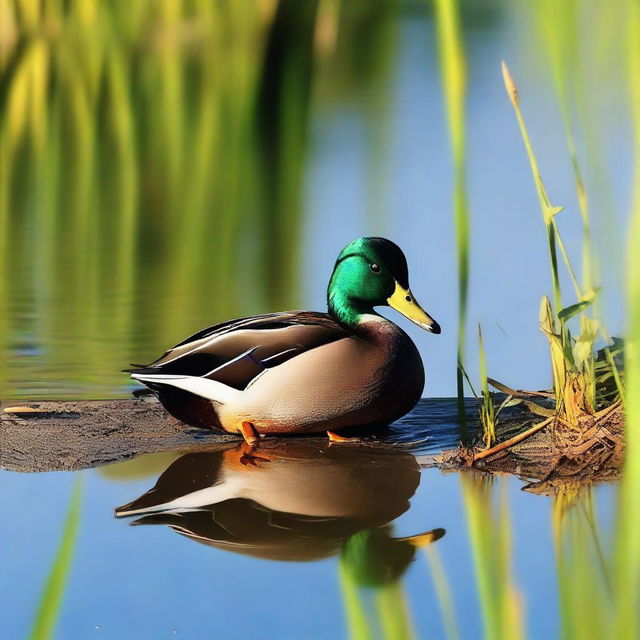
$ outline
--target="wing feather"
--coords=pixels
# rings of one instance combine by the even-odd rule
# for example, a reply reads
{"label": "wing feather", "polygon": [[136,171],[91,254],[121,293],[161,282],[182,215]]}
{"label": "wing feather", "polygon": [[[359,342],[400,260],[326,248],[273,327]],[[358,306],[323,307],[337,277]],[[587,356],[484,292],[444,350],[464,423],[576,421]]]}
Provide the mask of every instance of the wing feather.
{"label": "wing feather", "polygon": [[328,314],[308,312],[283,312],[230,321],[210,327],[194,334],[171,349],[155,362],[131,371],[134,376],[142,375],[161,376],[195,376],[218,382],[238,390],[243,390],[268,368],[273,368],[306,351],[352,335]]}

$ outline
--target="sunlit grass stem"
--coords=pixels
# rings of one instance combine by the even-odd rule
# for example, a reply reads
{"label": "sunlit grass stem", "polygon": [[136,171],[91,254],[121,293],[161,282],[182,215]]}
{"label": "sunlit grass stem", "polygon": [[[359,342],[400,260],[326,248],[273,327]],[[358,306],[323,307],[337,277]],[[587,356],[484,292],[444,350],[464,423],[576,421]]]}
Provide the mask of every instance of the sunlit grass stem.
{"label": "sunlit grass stem", "polygon": [[445,632],[448,640],[458,640],[460,636],[450,584],[443,566],[437,549],[433,544],[425,549],[425,553],[428,563],[437,598],[443,622]]}
{"label": "sunlit grass stem", "polygon": [[344,558],[340,558],[338,568],[339,577],[343,601],[347,623],[348,634],[349,640],[371,640],[373,637],[372,631],[369,625],[367,612],[356,582]]}
{"label": "sunlit grass stem", "polygon": [[483,430],[483,435],[484,441],[487,447],[491,446],[495,440],[496,434],[495,435],[496,419],[492,396],[489,389],[487,373],[486,357],[482,333],[480,325],[478,325],[478,335],[479,353],[480,373],[482,394],[480,410],[480,417]]}
{"label": "sunlit grass stem", "polygon": [[640,637],[640,615],[638,604],[640,589],[640,354],[640,5],[634,0],[627,1],[628,74],[631,112],[633,127],[634,161],[632,208],[628,235],[627,258],[627,323],[625,359],[626,460],[620,494],[619,517],[615,559],[617,616],[613,636],[625,640]]}
{"label": "sunlit grass stem", "polygon": [[514,110],[525,146],[533,177],[546,229],[549,255],[551,266],[551,274],[554,306],[556,310],[560,310],[562,306],[561,292],[556,244],[556,236],[553,218],[561,209],[552,205],[542,180],[538,164],[520,107],[518,91],[514,81],[505,62],[502,61],[502,70],[505,87]]}
{"label": "sunlit grass stem", "polygon": [[405,594],[400,580],[396,580],[379,588],[375,596],[377,613],[379,617],[383,640],[410,640],[415,637],[411,617],[407,603]]}
{"label": "sunlit grass stem", "polygon": [[554,82],[558,96],[567,146],[573,171],[577,199],[582,221],[582,284],[585,292],[594,287],[594,255],[592,247],[590,213],[584,179],[577,152],[570,98],[572,94],[572,87],[578,83],[577,77],[581,75],[580,58],[577,51],[578,43],[577,37],[581,0],[568,0],[559,3],[554,0],[541,0],[531,5],[536,15],[545,46],[544,51],[549,55]]}
{"label": "sunlit grass stem", "polygon": [[495,509],[493,477],[471,471],[461,474],[461,482],[474,566],[485,640],[518,640],[524,637],[524,630],[521,617],[520,604],[513,580],[511,565],[511,537],[506,498],[506,492],[503,492],[499,509]]}
{"label": "sunlit grass stem", "polygon": [[79,479],[74,486],[61,540],[42,595],[30,636],[31,640],[45,640],[53,636],[63,600],[74,553],[81,515],[82,487]]}
{"label": "sunlit grass stem", "polygon": [[458,411],[462,429],[462,438],[466,439],[466,428],[464,408],[464,379],[463,368],[465,364],[465,339],[467,319],[469,276],[469,216],[466,183],[465,158],[465,121],[466,65],[460,23],[460,9],[457,0],[435,0],[435,11],[440,63],[454,171],[454,212],[458,275],[458,323],[457,346],[457,385]]}

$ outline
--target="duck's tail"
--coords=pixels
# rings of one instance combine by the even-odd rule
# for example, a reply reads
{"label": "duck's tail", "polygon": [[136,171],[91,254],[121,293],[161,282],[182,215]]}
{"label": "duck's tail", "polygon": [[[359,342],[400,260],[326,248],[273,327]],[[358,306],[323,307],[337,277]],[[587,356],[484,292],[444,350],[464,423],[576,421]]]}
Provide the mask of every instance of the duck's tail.
{"label": "duck's tail", "polygon": [[[187,382],[179,378],[186,378],[190,376],[177,376],[158,374],[131,373],[131,377],[146,385],[157,398],[170,415],[184,423],[199,428],[221,428],[220,422],[217,411],[217,406],[222,403],[221,396],[227,399],[234,394],[224,392],[216,399],[206,397],[183,387],[194,387]],[[234,388],[230,390],[238,393]]]}
{"label": "duck's tail", "polygon": [[240,391],[218,381],[209,379],[204,377],[183,375],[164,374],[155,372],[151,373],[149,369],[142,370],[138,369],[131,372],[131,377],[145,384],[151,388],[160,386],[169,387],[185,391],[210,401],[224,404],[233,400],[239,395]]}

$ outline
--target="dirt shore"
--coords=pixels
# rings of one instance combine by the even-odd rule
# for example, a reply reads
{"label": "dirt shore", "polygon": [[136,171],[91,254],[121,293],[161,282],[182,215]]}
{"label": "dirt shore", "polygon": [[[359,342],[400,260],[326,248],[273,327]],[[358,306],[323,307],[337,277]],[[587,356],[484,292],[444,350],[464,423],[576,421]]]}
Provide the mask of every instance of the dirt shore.
{"label": "dirt shore", "polygon": [[68,470],[78,470],[122,461],[141,454],[176,449],[185,449],[204,444],[238,441],[234,436],[191,428],[171,417],[157,401],[136,399],[105,401],[47,402],[10,403],[34,409],[26,413],[6,413],[0,409],[0,468],[24,472]]}
{"label": "dirt shore", "polygon": [[[74,471],[121,462],[143,454],[177,450],[185,453],[206,446],[232,446],[242,442],[242,437],[221,432],[190,427],[170,416],[153,397],[104,401],[34,402],[14,402],[0,407],[0,469],[22,472]],[[361,446],[382,446],[408,448],[397,443],[388,443],[376,438],[368,437],[357,443]],[[327,437],[323,435],[303,437],[311,445],[317,440],[326,443]],[[19,406],[26,409],[17,413],[11,409]],[[268,445],[265,440],[260,446]]]}
{"label": "dirt shore", "polygon": [[[0,468],[18,472],[73,471],[120,462],[143,454],[174,450],[187,451],[207,445],[232,445],[241,441],[239,437],[219,432],[192,428],[171,417],[154,398],[134,398],[108,401],[42,402],[12,403],[27,409],[13,413],[8,404],[0,408]],[[582,484],[612,480],[618,477],[623,459],[623,438],[624,426],[622,409],[615,408],[597,424],[584,423],[578,432],[567,432],[554,423],[513,446],[481,460],[473,460],[482,447],[450,449],[435,456],[431,455],[417,456],[421,466],[437,466],[446,470],[456,471],[470,468],[491,473],[503,473],[515,475],[528,482],[528,490],[540,493],[553,493],[558,486],[570,483]],[[515,411],[500,427],[497,436],[499,442],[507,440],[541,419],[528,413]],[[385,441],[384,435],[369,441],[369,445],[412,448],[399,442]]]}

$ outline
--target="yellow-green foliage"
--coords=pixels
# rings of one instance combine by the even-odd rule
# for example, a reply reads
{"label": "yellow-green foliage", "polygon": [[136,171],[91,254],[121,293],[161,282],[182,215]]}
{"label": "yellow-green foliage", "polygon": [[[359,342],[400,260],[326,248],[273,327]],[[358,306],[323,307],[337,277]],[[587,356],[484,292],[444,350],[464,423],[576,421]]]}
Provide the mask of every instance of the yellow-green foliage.
{"label": "yellow-green foliage", "polygon": [[53,636],[63,599],[74,553],[81,515],[81,506],[82,498],[80,481],[77,481],[72,494],[71,501],[65,522],[62,537],[45,585],[30,636],[31,640],[45,640]]}
{"label": "yellow-green foliage", "polygon": [[489,389],[487,374],[486,360],[484,344],[480,324],[478,330],[480,373],[482,388],[482,395],[480,407],[480,417],[483,430],[484,441],[486,446],[490,446],[495,440],[495,435],[496,415],[493,403],[493,399]]}
{"label": "yellow-green foliage", "polygon": [[454,211],[458,273],[458,343],[457,356],[458,364],[457,381],[460,419],[464,421],[463,388],[463,375],[469,275],[469,215],[467,197],[465,169],[465,118],[466,66],[461,33],[459,4],[457,0],[435,0],[435,12],[439,54],[446,109],[454,168]]}
{"label": "yellow-green foliage", "polygon": [[[384,580],[378,584],[375,580],[365,585],[359,572],[362,569],[350,554],[343,553],[340,558],[338,570],[347,625],[349,640],[372,640],[379,637],[388,640],[409,640],[414,637],[412,618],[403,588],[401,576],[389,581]],[[359,558],[365,561],[364,567],[369,568],[384,558],[379,558]]]}
{"label": "yellow-green foliage", "polygon": [[481,612],[483,620],[483,637],[487,640],[518,640],[524,637],[524,629],[520,598],[514,583],[511,566],[511,534],[506,497],[506,485],[502,486],[501,498],[498,507],[494,498],[494,479],[489,475],[471,471],[460,474],[470,540]]}
{"label": "yellow-green foliage", "polygon": [[[575,149],[567,112],[566,119],[568,142],[572,158],[583,222],[583,271],[584,285],[580,285],[554,219],[563,208],[552,205],[545,187],[520,106],[519,92],[507,66],[503,61],[502,68],[505,87],[515,112],[527,153],[547,234],[553,294],[553,304],[545,296],[542,301],[539,326],[549,341],[557,412],[576,428],[580,414],[595,412],[597,401],[597,387],[595,343],[600,330],[606,334],[603,324],[585,315],[585,311],[592,306],[597,297],[598,289],[592,288],[591,248],[589,232],[588,209],[581,175],[575,154]],[[562,256],[575,291],[577,302],[563,308],[557,252],[558,247]],[[573,316],[580,316],[580,333],[574,340],[566,324]],[[608,361],[618,384],[618,372],[610,357]]]}
{"label": "yellow-green foliage", "polygon": [[628,77],[633,128],[634,154],[634,186],[627,252],[627,299],[628,315],[625,356],[626,463],[621,489],[618,535],[616,542],[616,571],[615,594],[618,610],[612,637],[627,639],[640,637],[640,612],[638,606],[640,590],[640,478],[640,5],[633,0],[627,0]]}
{"label": "yellow-green foliage", "polygon": [[458,640],[460,636],[454,608],[453,596],[449,581],[443,567],[437,547],[431,545],[425,549],[431,576],[433,582],[446,635],[449,640]]}
{"label": "yellow-green foliage", "polygon": [[351,573],[345,559],[340,558],[338,569],[343,603],[347,625],[348,636],[350,640],[371,640],[373,637],[371,628],[368,619],[368,613],[358,586]]}
{"label": "yellow-green foliage", "polygon": [[[49,393],[96,396],[93,388],[119,387],[125,378],[118,371],[128,362],[151,357],[160,344],[170,344],[199,326],[235,313],[243,302],[234,296],[240,259],[245,270],[263,272],[261,260],[238,254],[239,238],[246,225],[253,225],[258,239],[271,231],[250,213],[259,209],[253,204],[269,202],[254,169],[262,150],[251,133],[267,38],[277,4],[273,2],[209,3],[164,0],[156,2],[114,3],[73,3],[5,2],[3,30],[14,34],[2,51],[3,92],[0,98],[0,285],[4,288],[0,351],[10,370],[4,374],[16,380],[15,361],[6,351],[17,332],[32,335],[49,350],[40,370],[29,360],[31,378],[48,381]],[[282,288],[264,286],[265,297],[284,291],[295,295],[295,282],[286,278]],[[158,313],[157,300],[166,300],[181,313]],[[298,226],[289,224],[289,234],[279,234],[276,244],[298,234]],[[21,317],[10,305],[26,304],[28,312]],[[273,249],[270,263],[289,253]],[[65,380],[80,382],[72,389]],[[225,296],[214,295],[224,287]]]}
{"label": "yellow-green foliage", "polygon": [[611,597],[610,568],[605,556],[591,490],[578,486],[568,485],[558,489],[558,493],[553,497],[552,522],[558,581],[558,587],[563,640],[599,640],[610,636]]}

